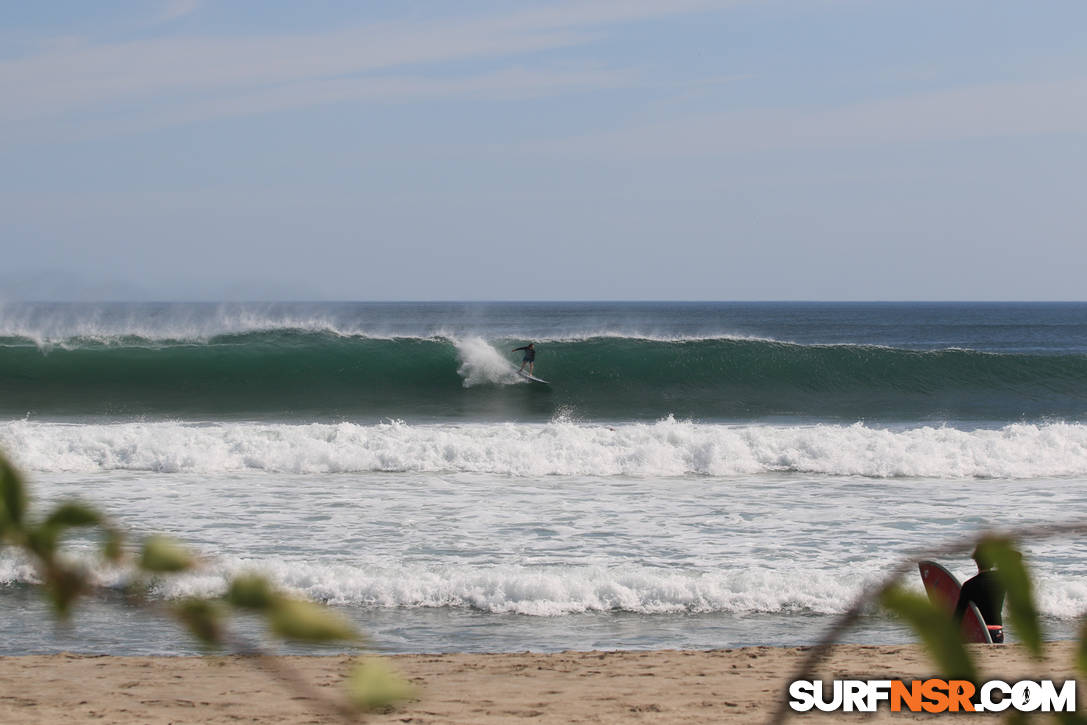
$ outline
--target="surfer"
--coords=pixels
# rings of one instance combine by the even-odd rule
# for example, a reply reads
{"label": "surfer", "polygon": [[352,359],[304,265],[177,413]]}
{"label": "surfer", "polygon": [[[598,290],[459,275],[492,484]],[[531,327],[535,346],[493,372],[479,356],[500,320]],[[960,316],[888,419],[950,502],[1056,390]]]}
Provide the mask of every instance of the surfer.
{"label": "surfer", "polygon": [[993,643],[1000,644],[1004,642],[1002,623],[1002,610],[1006,592],[1003,584],[994,570],[994,564],[986,554],[977,547],[971,556],[977,565],[979,573],[965,582],[962,586],[954,614],[954,620],[957,626],[961,622],[969,603],[974,602],[986,625]]}
{"label": "surfer", "polygon": [[535,350],[533,342],[527,345],[513,349],[514,352],[520,351],[524,351],[524,353],[521,366],[518,372],[522,372],[524,370],[526,363],[529,367],[529,375],[533,375],[535,354]]}

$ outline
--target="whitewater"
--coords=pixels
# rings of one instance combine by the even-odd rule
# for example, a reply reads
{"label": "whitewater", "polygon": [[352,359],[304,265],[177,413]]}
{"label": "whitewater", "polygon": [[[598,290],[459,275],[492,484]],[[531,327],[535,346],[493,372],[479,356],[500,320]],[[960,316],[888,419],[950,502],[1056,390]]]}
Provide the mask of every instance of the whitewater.
{"label": "whitewater", "polygon": [[[865,589],[908,554],[988,528],[1045,525],[1087,510],[1087,304],[973,304],[575,303],[20,304],[0,305],[0,449],[28,476],[37,509],[72,497],[97,505],[136,536],[161,531],[191,543],[205,562],[195,574],[154,582],[152,597],[215,596],[233,573],[258,569],[286,589],[337,608],[359,623],[379,650],[403,652],[696,647],[809,643]],[[182,633],[104,596],[93,598],[63,632],[36,625],[47,613],[27,560],[0,553],[0,599],[11,616],[2,654],[59,651],[178,654],[200,651]],[[1046,540],[1023,547],[1038,576],[1038,602],[1050,637],[1070,636],[1087,604],[1087,551],[1079,541]],[[911,634],[877,610],[846,638],[862,642],[907,642]],[[537,372],[553,384],[532,385],[517,376],[513,346],[537,342]],[[128,582],[132,571],[93,568],[107,592]],[[945,562],[960,578],[971,575],[971,563],[963,557]],[[73,556],[86,557],[95,541],[73,537]]]}
{"label": "whitewater", "polygon": [[897,429],[875,428],[864,425],[748,426],[697,423],[669,418],[651,424],[597,425],[560,420],[546,424],[512,424],[409,425],[401,421],[365,426],[352,423],[326,424],[196,423],[156,422],[71,425],[23,420],[0,424],[0,446],[29,471],[85,473],[117,471],[228,473],[255,471],[304,474],[368,472],[475,473],[522,477],[530,476],[733,477],[771,472],[865,477],[992,478],[1022,479],[1087,476],[1087,424],[1012,424],[994,430],[921,427]]}

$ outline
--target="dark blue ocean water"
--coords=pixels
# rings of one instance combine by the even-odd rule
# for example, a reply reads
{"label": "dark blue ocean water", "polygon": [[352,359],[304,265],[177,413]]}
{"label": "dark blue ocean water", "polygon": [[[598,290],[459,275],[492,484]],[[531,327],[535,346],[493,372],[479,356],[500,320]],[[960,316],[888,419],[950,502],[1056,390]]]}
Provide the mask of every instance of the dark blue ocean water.
{"label": "dark blue ocean water", "polygon": [[[25,472],[38,502],[78,498],[100,507],[139,536],[161,530],[188,542],[206,557],[202,571],[157,583],[154,598],[219,594],[230,575],[255,568],[294,593],[331,604],[359,622],[383,651],[472,651],[695,647],[809,643],[892,565],[926,547],[983,530],[1064,521],[1087,509],[1087,307],[1083,304],[463,303],[286,303],[280,304],[14,304],[0,306],[0,448]],[[45,612],[28,561],[0,552],[0,604],[9,615],[0,653],[71,650],[119,653],[191,653],[199,649],[171,624],[142,619],[135,628],[118,596],[95,596],[64,631],[37,627]],[[1049,637],[1069,637],[1087,606],[1087,548],[1076,539],[1026,544]],[[875,611],[846,640],[897,643],[912,637],[899,623]],[[515,346],[536,342],[536,372],[549,386],[517,377]],[[126,572],[90,564],[106,586],[125,581]],[[95,541],[72,536],[74,555],[89,556]],[[974,568],[965,556],[944,562],[961,577]]]}
{"label": "dark blue ocean water", "polygon": [[[804,420],[977,421],[1082,420],[1087,413],[1087,304],[912,303],[848,304],[804,303],[317,303],[224,305],[201,304],[11,305],[0,308],[0,415],[197,417],[207,419],[472,421],[549,420],[556,415],[602,421],[653,420],[668,416],[710,421]],[[519,357],[510,350],[531,340],[537,344],[537,372],[550,386],[526,385],[511,372]]]}

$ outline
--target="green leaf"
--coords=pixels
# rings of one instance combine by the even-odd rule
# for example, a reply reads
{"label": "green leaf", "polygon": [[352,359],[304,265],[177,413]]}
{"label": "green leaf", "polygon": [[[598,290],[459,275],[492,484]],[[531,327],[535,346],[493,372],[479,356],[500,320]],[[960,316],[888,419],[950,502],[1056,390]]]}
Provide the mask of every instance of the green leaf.
{"label": "green leaf", "polygon": [[1022,556],[1014,547],[1012,542],[1005,538],[989,537],[978,543],[978,552],[995,564],[997,576],[1005,587],[1008,614],[1016,634],[1036,659],[1042,658],[1044,646],[1039,614],[1034,602],[1032,581],[1022,560]]}
{"label": "green leaf", "polygon": [[103,520],[100,514],[89,507],[76,503],[69,502],[57,506],[49,516],[39,525],[30,529],[26,535],[26,546],[48,565],[56,557],[59,541],[67,528],[100,525]]}
{"label": "green leaf", "polygon": [[358,635],[353,626],[340,616],[323,607],[309,602],[286,598],[276,598],[267,613],[268,621],[273,631],[285,638],[313,642],[357,639]]}
{"label": "green leaf", "polygon": [[266,611],[273,605],[277,596],[269,583],[265,578],[255,574],[242,574],[232,580],[226,596],[227,601],[232,605],[241,608],[259,611]]}
{"label": "green leaf", "polygon": [[4,457],[0,456],[0,534],[4,533],[9,529],[19,529],[23,526],[27,505],[27,495],[21,475]]}
{"label": "green leaf", "polygon": [[897,585],[884,591],[880,597],[881,604],[909,624],[920,637],[931,655],[943,672],[948,678],[975,680],[975,668],[971,658],[963,644],[960,633],[948,613],[932,604],[928,598],[905,590]]}
{"label": "green leaf", "polygon": [[185,571],[193,567],[194,560],[190,553],[170,538],[158,535],[154,535],[147,538],[144,542],[139,564],[145,571],[160,573],[169,573]]}
{"label": "green leaf", "polygon": [[48,565],[55,557],[57,545],[61,531],[57,526],[40,525],[29,530],[26,535],[26,547]]}
{"label": "green leaf", "polygon": [[174,614],[186,627],[191,633],[207,645],[218,646],[222,643],[223,621],[224,612],[221,607],[211,601],[199,598],[186,598],[174,604],[171,608]]}
{"label": "green leaf", "polygon": [[102,517],[98,512],[83,504],[72,502],[67,502],[57,506],[45,521],[45,525],[61,527],[77,527],[99,525],[102,521]]}
{"label": "green leaf", "polygon": [[382,660],[375,658],[368,658],[359,664],[350,675],[347,684],[349,697],[352,703],[361,710],[372,710],[417,697],[417,688],[394,671]]}
{"label": "green leaf", "polygon": [[120,530],[110,527],[105,528],[105,538],[102,545],[102,553],[104,558],[111,563],[119,563],[123,554],[123,543],[124,539],[123,534]]}
{"label": "green leaf", "polygon": [[55,561],[47,564],[44,579],[44,584],[54,609],[61,618],[65,618],[70,614],[71,606],[88,586],[85,575],[80,571],[69,567],[58,565]]}
{"label": "green leaf", "polygon": [[1087,675],[1087,618],[1085,618],[1083,626],[1081,629],[1076,655],[1077,664],[1080,671]]}

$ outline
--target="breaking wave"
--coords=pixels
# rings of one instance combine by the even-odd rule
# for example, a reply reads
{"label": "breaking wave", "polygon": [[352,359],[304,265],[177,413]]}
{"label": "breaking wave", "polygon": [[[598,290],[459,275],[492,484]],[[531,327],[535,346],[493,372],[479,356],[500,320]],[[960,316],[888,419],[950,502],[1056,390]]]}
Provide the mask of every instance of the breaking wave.
{"label": "breaking wave", "polygon": [[584,418],[651,421],[670,413],[680,417],[713,420],[746,420],[776,416],[862,420],[999,420],[1082,419],[1087,416],[1087,355],[996,353],[957,349],[920,351],[861,345],[809,345],[732,337],[667,340],[610,335],[547,342],[538,346],[537,373],[552,382],[552,386],[526,385],[515,373],[513,348],[524,340],[437,336],[383,338],[321,329],[282,328],[170,340],[129,335],[114,337],[72,337],[44,346],[28,336],[0,336],[0,412],[12,415],[138,415],[224,418],[273,417],[282,419],[346,417],[488,419],[549,419],[560,409],[572,410]]}
{"label": "breaking wave", "polygon": [[861,424],[794,426],[705,424],[667,418],[654,423],[605,426],[559,420],[544,424],[448,424],[410,425],[397,421],[373,425],[339,424],[190,423],[164,422],[71,425],[23,420],[0,424],[0,447],[26,470],[48,472],[134,471],[220,473],[253,471],[299,473],[401,472],[483,473],[510,476],[614,476],[666,477],[687,475],[736,476],[766,473],[796,473],[862,477],[1007,478],[1087,476],[1087,424],[1011,424],[998,429],[965,430],[949,427],[878,428]]}

